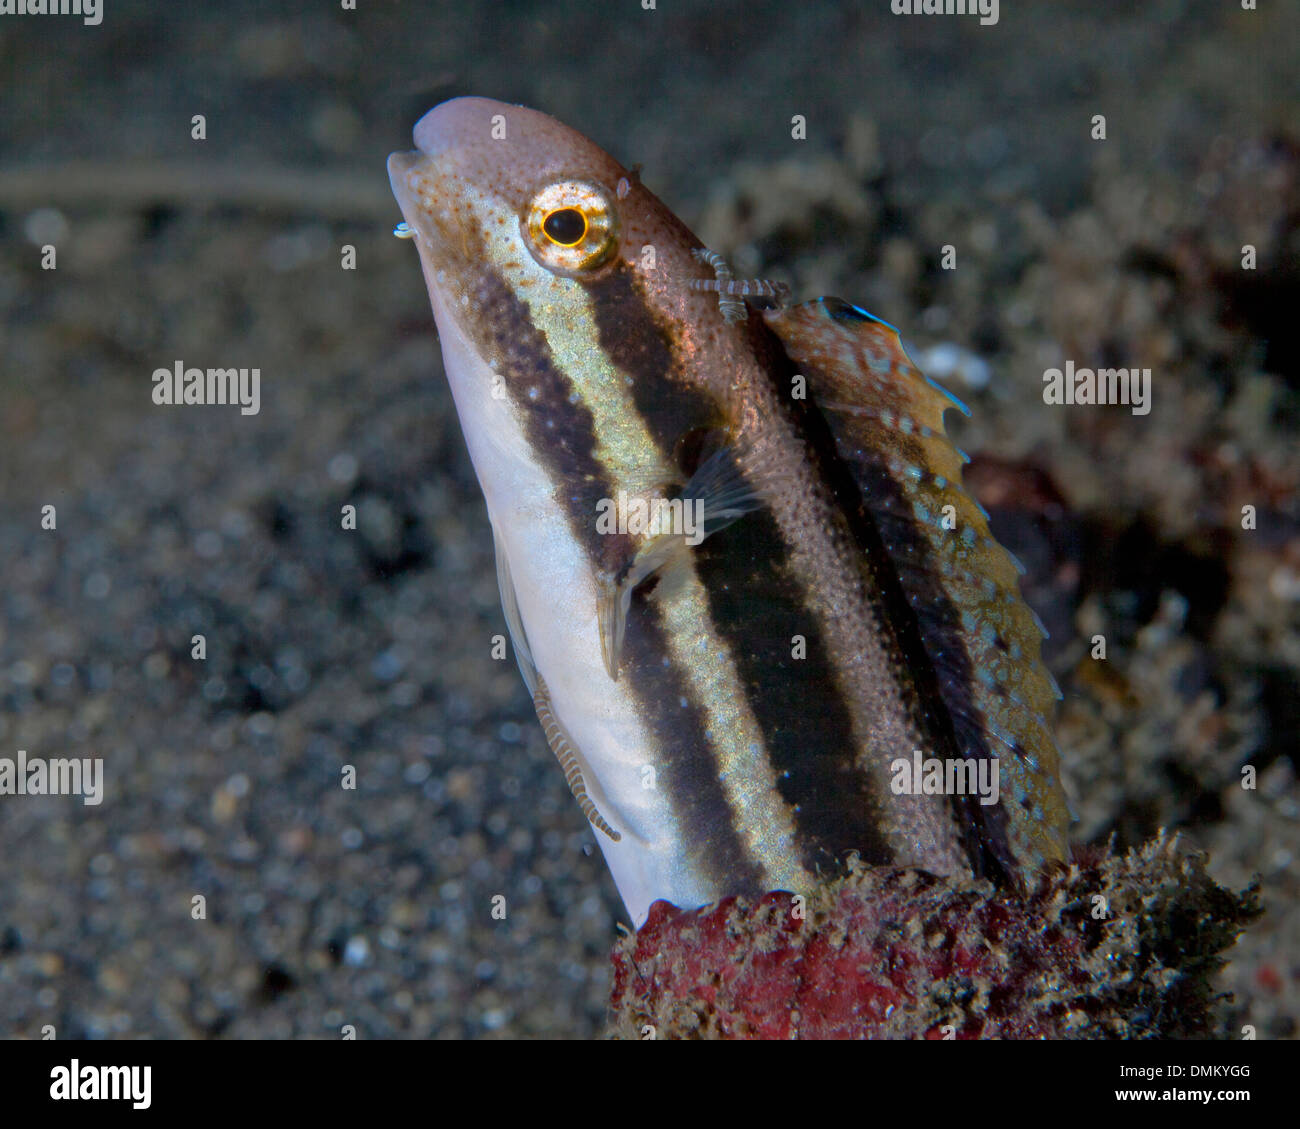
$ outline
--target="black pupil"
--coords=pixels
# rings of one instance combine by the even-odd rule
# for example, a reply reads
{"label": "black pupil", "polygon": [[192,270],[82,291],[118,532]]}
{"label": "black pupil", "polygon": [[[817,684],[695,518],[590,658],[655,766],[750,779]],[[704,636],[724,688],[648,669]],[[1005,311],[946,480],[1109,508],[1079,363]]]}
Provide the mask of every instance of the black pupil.
{"label": "black pupil", "polygon": [[585,233],[586,223],[582,213],[575,209],[568,208],[555,211],[548,215],[543,224],[543,228],[547,235],[558,243],[564,245],[571,245],[577,243]]}

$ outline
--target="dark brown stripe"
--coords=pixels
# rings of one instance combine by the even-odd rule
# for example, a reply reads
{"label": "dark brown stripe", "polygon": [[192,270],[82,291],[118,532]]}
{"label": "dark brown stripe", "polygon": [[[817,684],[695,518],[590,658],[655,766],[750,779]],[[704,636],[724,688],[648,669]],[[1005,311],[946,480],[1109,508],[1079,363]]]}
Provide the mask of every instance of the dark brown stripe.
{"label": "dark brown stripe", "polygon": [[[917,692],[917,711],[932,744],[926,755],[944,758],[988,759],[994,756],[979,720],[982,715],[973,697],[974,669],[964,646],[959,614],[945,592],[928,540],[913,520],[897,517],[912,505],[888,470],[864,451],[852,464],[877,512],[887,508],[893,517],[873,519],[864,512],[853,526],[866,554],[876,553],[878,561],[910,560],[905,585],[897,567],[876,567],[876,579],[885,598],[887,613]],[[1003,804],[981,805],[977,796],[948,797],[964,834],[963,838],[974,872],[1002,882],[1019,868],[1010,847]]]}
{"label": "dark brown stripe", "polygon": [[[959,614],[942,586],[940,566],[923,531],[910,516],[913,508],[902,486],[872,452],[843,435],[835,416],[822,413],[811,398],[800,406],[801,424],[812,449],[817,450],[821,476],[840,502],[883,603],[883,611],[898,644],[908,676],[914,688],[913,713],[920,729],[928,738],[927,757],[987,759],[994,755],[977,720],[982,716],[973,695],[976,674],[963,642]],[[949,800],[974,872],[1004,882],[1019,869],[1010,846],[1002,804],[980,805],[978,796],[951,796]],[[905,581],[897,562],[907,562]],[[845,320],[861,315],[844,311]],[[817,384],[815,373],[809,372],[810,384]]]}
{"label": "dark brown stripe", "polygon": [[689,474],[694,467],[680,467],[680,443],[692,434],[718,427],[724,422],[720,407],[702,389],[690,383],[675,352],[671,329],[657,320],[631,267],[621,260],[600,278],[584,283],[591,298],[600,345],[616,366],[631,379],[630,390],[634,403],[662,455]]}
{"label": "dark brown stripe", "polygon": [[[528,440],[553,480],[561,484],[570,531],[598,568],[616,569],[630,551],[630,540],[596,531],[597,501],[614,497],[616,488],[595,453],[597,441],[592,413],[576,395],[581,389],[556,363],[544,334],[534,325],[528,308],[497,274],[484,266],[478,282],[478,344],[485,354],[501,357],[501,374],[513,403],[520,411]],[[651,733],[662,764],[658,770],[658,786],[666,791],[674,813],[699,850],[696,860],[720,889],[754,890],[759,873],[740,836],[706,737],[707,722],[699,709],[690,704],[691,692],[680,671],[663,659],[670,651],[641,593],[633,602],[625,640],[621,675],[635,690],[642,722]]]}
{"label": "dark brown stripe", "polygon": [[[705,541],[694,552],[695,567],[708,596],[714,631],[729,648],[742,681],[742,691],[760,729],[781,796],[792,808],[805,868],[829,870],[852,849],[871,862],[891,861],[868,782],[855,772],[852,716],[837,689],[829,655],[774,520],[765,512],[755,512]],[[689,445],[692,436],[704,435],[724,423],[720,409],[705,392],[689,383],[673,348],[669,329],[657,321],[630,267],[622,264],[597,281],[588,283],[602,346],[630,380],[635,403],[662,453],[689,475],[699,454]],[[798,661],[791,656],[791,638],[798,633],[807,639],[807,658]]]}
{"label": "dark brown stripe", "polygon": [[555,362],[547,340],[532,321],[530,312],[499,274],[484,265],[477,276],[475,333],[476,343],[484,355],[501,358],[497,369],[513,405],[520,412],[529,442],[554,481],[562,483],[571,531],[593,560],[608,568],[605,563],[629,552],[628,538],[600,534],[596,529],[597,502],[614,495],[615,487],[597,456],[593,414],[576,394],[577,387]]}
{"label": "dark brown stripe", "polygon": [[719,778],[718,764],[706,738],[710,722],[704,710],[696,704],[691,689],[675,664],[663,661],[671,647],[657,615],[645,605],[655,584],[652,580],[636,593],[629,616],[621,678],[632,679],[658,743],[657,787],[668,789],[682,833],[719,883],[717,887],[729,893],[755,895],[767,892],[761,869],[737,834],[735,817]]}
{"label": "dark brown stripe", "polygon": [[[890,847],[880,833],[879,800],[867,778],[856,769],[852,714],[839,689],[829,649],[821,633],[819,617],[809,608],[807,591],[790,566],[789,555],[776,522],[766,510],[750,514],[703,542],[695,552],[696,568],[707,591],[714,628],[732,651],[748,702],[758,722],[782,799],[792,806],[803,866],[813,872],[831,872],[855,849],[868,862],[882,864],[894,861]],[[792,638],[803,635],[807,654],[800,660],[792,656]]]}

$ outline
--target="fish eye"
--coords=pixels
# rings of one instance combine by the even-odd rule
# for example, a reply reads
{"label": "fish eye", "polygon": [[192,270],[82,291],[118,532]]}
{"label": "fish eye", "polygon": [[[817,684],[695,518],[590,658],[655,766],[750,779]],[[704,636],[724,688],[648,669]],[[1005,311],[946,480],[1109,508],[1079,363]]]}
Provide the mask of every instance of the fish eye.
{"label": "fish eye", "polygon": [[574,208],[563,208],[549,213],[543,222],[543,230],[548,237],[561,246],[570,247],[578,244],[587,231],[587,222],[582,212]]}
{"label": "fish eye", "polygon": [[590,271],[606,262],[617,246],[617,217],[612,201],[603,188],[587,182],[566,180],[548,184],[534,195],[523,218],[523,231],[531,253],[541,265],[557,273],[575,275]]}

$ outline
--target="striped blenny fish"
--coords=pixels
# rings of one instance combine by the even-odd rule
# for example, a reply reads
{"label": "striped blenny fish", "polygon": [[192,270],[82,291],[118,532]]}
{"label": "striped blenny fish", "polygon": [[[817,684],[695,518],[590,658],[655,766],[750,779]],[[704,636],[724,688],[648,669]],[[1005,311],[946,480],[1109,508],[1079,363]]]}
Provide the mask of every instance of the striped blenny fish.
{"label": "striped blenny fish", "polygon": [[[1065,853],[1067,816],[1050,718],[1060,693],[1040,660],[1041,624],[1020,596],[1016,562],[991,536],[985,511],[961,488],[963,456],[944,433],[944,410],[960,404],[913,367],[893,326],[829,296],[791,306],[780,285],[741,282],[630,172],[587,138],[543,113],[480,98],[459,98],[434,107],[414,128],[415,151],[390,156],[388,173],[427,282],[448,379],[493,530],[503,610],[521,672],[571,789],[593,826],[628,912],[639,927],[656,898],[691,908],[734,894],[805,890],[856,854],[867,864],[914,865],[942,875],[979,875],[1017,887]],[[972,779],[995,781],[996,794],[967,788]]]}

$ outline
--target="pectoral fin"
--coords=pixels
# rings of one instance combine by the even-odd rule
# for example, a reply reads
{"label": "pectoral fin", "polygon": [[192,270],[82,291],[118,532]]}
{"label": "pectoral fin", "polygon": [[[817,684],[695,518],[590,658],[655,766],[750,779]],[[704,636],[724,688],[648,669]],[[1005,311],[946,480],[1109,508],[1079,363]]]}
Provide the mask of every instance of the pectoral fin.
{"label": "pectoral fin", "polygon": [[745,514],[761,508],[763,501],[759,494],[742,473],[730,447],[722,447],[703,460],[683,490],[683,498],[692,504],[698,500],[702,514],[702,539],[725,528]]}
{"label": "pectoral fin", "polygon": [[633,593],[638,586],[705,539],[730,525],[745,514],[760,508],[764,501],[742,473],[730,447],[721,447],[706,456],[681,491],[680,498],[684,527],[668,532],[657,532],[648,537],[622,569],[598,578],[597,616],[604,664],[612,680],[617,682],[627,618]]}

